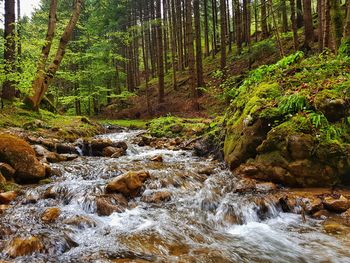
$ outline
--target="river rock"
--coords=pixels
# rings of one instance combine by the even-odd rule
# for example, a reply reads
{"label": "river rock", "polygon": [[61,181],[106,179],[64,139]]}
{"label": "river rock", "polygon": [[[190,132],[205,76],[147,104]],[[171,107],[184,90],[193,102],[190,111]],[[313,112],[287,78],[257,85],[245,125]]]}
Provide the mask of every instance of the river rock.
{"label": "river rock", "polygon": [[44,246],[42,242],[38,237],[32,236],[31,237],[25,238],[15,238],[10,241],[7,245],[4,250],[4,253],[13,258],[17,258],[15,257],[30,255],[34,253],[38,253],[43,252],[44,248]]}
{"label": "river rock", "polygon": [[342,213],[346,211],[350,208],[350,202],[347,198],[342,195],[341,194],[340,198],[336,199],[332,197],[326,197],[323,202],[324,205],[327,210],[339,213]]}
{"label": "river rock", "polygon": [[203,174],[208,176],[214,173],[215,168],[210,166],[209,167],[205,167],[199,170],[198,169],[198,174]]}
{"label": "river rock", "polygon": [[115,212],[124,212],[128,205],[128,201],[127,200],[123,195],[119,194],[111,194],[109,195],[104,195],[96,197],[96,211],[99,216],[108,216]]}
{"label": "river rock", "polygon": [[8,164],[4,163],[0,163],[0,172],[3,176],[9,180],[13,177],[16,171],[15,170],[15,169]]}
{"label": "river rock", "polygon": [[149,203],[157,203],[166,202],[171,200],[171,193],[167,191],[157,191],[159,192],[150,193],[152,194],[142,196],[141,200],[144,202]]}
{"label": "river rock", "polygon": [[76,146],[74,144],[66,143],[57,143],[56,146],[56,150],[58,154],[78,154],[78,152]]}
{"label": "river rock", "polygon": [[8,209],[12,207],[11,205],[0,205],[0,214],[1,214],[7,210]]}
{"label": "river rock", "polygon": [[15,179],[20,182],[35,182],[45,177],[46,172],[44,167],[36,158],[35,152],[29,144],[23,140],[17,137],[11,135],[5,134],[0,134],[0,161],[7,163],[13,167],[16,171],[14,175]]}
{"label": "river rock", "polygon": [[6,205],[10,203],[14,200],[16,199],[17,195],[18,194],[14,191],[8,191],[10,192],[0,193],[0,204],[4,204]]}
{"label": "river rock", "polygon": [[61,214],[61,210],[58,208],[49,208],[45,210],[41,216],[42,221],[43,221],[47,223],[51,223],[55,221],[60,215]]}
{"label": "river rock", "polygon": [[125,150],[122,148],[120,148],[109,146],[105,148],[104,148],[102,152],[102,155],[105,157],[118,158],[124,155],[125,154]]}
{"label": "river rock", "polygon": [[140,171],[136,172],[132,171],[134,172],[129,172],[118,177],[109,182],[106,188],[106,192],[109,193],[120,193],[122,194],[126,197],[134,197],[139,194],[141,188],[146,180],[150,178],[150,176],[149,172],[145,171]]}
{"label": "river rock", "polygon": [[79,215],[75,215],[75,216],[69,218],[63,221],[64,224],[71,225],[78,227],[79,229],[83,229],[87,228],[96,227],[96,222],[92,219],[86,216]]}
{"label": "river rock", "polygon": [[151,158],[151,161],[156,162],[163,162],[163,157],[160,155],[156,156],[155,156]]}
{"label": "river rock", "polygon": [[316,219],[320,219],[323,220],[329,217],[330,216],[330,212],[324,209],[319,211],[318,211],[312,214],[312,217]]}

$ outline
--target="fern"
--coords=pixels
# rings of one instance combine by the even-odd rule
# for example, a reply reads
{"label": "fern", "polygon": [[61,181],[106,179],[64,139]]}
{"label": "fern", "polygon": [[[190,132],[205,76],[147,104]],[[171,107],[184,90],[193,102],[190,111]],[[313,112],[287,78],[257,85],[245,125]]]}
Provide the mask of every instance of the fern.
{"label": "fern", "polygon": [[298,94],[294,94],[287,97],[284,97],[280,102],[278,107],[280,112],[283,114],[291,114],[296,113],[300,111],[306,110],[308,106],[308,102],[306,98],[303,96]]}

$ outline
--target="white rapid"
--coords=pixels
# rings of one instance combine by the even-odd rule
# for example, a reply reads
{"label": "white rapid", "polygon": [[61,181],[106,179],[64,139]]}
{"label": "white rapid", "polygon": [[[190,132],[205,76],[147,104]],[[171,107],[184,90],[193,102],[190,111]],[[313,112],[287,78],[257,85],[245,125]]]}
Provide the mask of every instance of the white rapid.
{"label": "white rapid", "polygon": [[[61,175],[54,178],[51,184],[26,188],[22,197],[0,217],[0,262],[199,262],[204,263],[219,262],[350,262],[350,237],[345,235],[334,236],[325,234],[320,222],[309,218],[304,223],[300,215],[283,213],[281,208],[265,193],[238,193],[234,191],[238,180],[222,163],[209,159],[196,157],[189,151],[175,151],[142,147],[132,144],[132,140],[142,132],[132,131],[101,136],[117,141],[127,141],[129,148],[126,155],[117,159],[94,157],[81,157],[73,161],[54,165],[54,169],[60,171]],[[171,192],[171,201],[151,204],[144,202],[138,197],[129,201],[129,208],[121,213],[114,213],[109,216],[98,216],[96,212],[96,196],[103,194],[106,183],[111,179],[128,171],[148,170],[152,178],[145,183],[144,196],[159,191]],[[13,237],[23,237],[37,235],[43,240],[46,248],[43,253],[10,259],[2,249]],[[44,210],[50,207],[59,207],[62,213],[55,223],[48,224],[39,219]],[[163,163],[150,162],[150,158],[160,154],[165,159]],[[197,172],[209,167],[215,170],[209,177]]]}

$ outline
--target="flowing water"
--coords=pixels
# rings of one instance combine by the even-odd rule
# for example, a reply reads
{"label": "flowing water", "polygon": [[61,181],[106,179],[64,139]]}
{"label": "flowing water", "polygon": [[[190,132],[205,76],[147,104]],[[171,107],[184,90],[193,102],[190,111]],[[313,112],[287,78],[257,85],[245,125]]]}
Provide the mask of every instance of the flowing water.
{"label": "flowing water", "polygon": [[[195,157],[190,151],[175,151],[138,146],[130,142],[140,131],[103,135],[115,141],[127,141],[129,147],[126,156],[116,159],[96,157],[81,157],[73,161],[54,165],[55,169],[61,171],[62,175],[55,178],[51,184],[28,188],[22,197],[18,198],[13,207],[0,216],[0,250],[14,237],[38,236],[45,242],[45,253],[11,259],[4,252],[0,252],[0,259],[12,262],[80,262],[131,262],[221,262],[350,262],[350,236],[327,235],[322,229],[321,222],[308,218],[305,223],[300,215],[285,213],[267,196],[250,193],[240,194],[234,191],[238,180],[225,167],[222,163],[209,159]],[[130,200],[128,209],[121,213],[114,213],[109,216],[97,216],[95,197],[104,193],[104,188],[108,180],[126,172],[140,170],[148,170],[152,178],[146,182],[144,196],[159,191],[171,192],[171,201],[151,204],[143,202],[140,197]],[[47,207],[59,207],[62,213],[55,223],[47,224],[41,221],[40,216]],[[215,167],[214,173],[210,176],[199,174],[198,171],[207,167]],[[164,163],[151,162],[150,158],[157,155],[163,155]],[[55,198],[50,198],[47,191],[55,193]],[[259,201],[264,200],[264,206],[259,205]]]}

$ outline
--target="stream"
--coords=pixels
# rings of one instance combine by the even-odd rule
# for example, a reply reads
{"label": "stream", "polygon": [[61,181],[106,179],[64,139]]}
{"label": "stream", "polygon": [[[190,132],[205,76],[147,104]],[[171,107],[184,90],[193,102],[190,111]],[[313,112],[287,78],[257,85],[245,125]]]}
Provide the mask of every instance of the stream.
{"label": "stream", "polygon": [[[6,212],[0,216],[0,248],[15,237],[39,236],[45,245],[46,252],[10,259],[4,251],[0,251],[0,262],[199,262],[203,263],[216,262],[350,262],[350,236],[327,234],[322,227],[322,221],[308,218],[305,222],[299,214],[283,213],[281,208],[269,200],[268,194],[260,193],[236,193],[234,190],[238,181],[223,163],[207,158],[200,158],[193,155],[191,151],[177,150],[157,149],[147,146],[143,148],[131,142],[142,131],[128,131],[101,136],[116,141],[124,141],[128,143],[127,155],[117,159],[97,157],[80,157],[76,160],[52,165],[54,169],[59,170],[62,175],[54,177],[53,183],[25,188],[24,192]],[[114,213],[109,216],[99,216],[96,212],[96,196],[103,194],[108,181],[126,172],[146,170],[151,174],[151,179],[145,182],[144,197],[160,190],[171,194],[171,200],[158,203],[146,203],[140,196],[129,201],[129,208],[120,213]],[[61,211],[59,218],[53,223],[44,223],[41,219],[42,214],[48,207],[58,207]],[[197,172],[206,168],[214,168],[212,175],[208,176]],[[160,163],[150,161],[151,157],[162,155],[165,162]],[[55,194],[53,199],[47,195],[48,191]],[[258,205],[260,200],[264,200],[264,207]]]}

